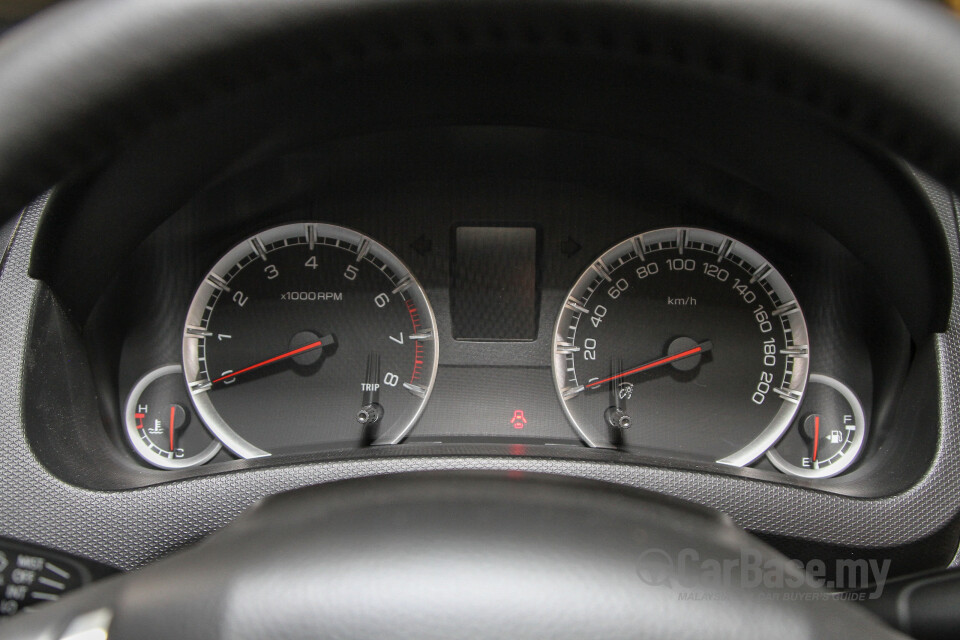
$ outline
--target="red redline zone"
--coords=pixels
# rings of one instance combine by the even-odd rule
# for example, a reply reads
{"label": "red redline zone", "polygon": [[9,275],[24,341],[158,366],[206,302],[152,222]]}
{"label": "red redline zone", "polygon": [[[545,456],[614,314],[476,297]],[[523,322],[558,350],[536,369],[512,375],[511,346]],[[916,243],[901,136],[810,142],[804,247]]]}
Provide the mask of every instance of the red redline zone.
{"label": "red redline zone", "polygon": [[[416,340],[415,345],[414,364],[410,384],[419,379],[422,369],[423,361],[423,346],[421,340]],[[420,329],[419,315],[413,301],[408,299],[406,304],[412,325],[413,333],[417,334]]]}
{"label": "red redline zone", "polygon": [[135,417],[138,421],[136,427],[138,429],[143,429],[144,427],[143,420],[145,416],[145,414],[141,413],[135,413]]}

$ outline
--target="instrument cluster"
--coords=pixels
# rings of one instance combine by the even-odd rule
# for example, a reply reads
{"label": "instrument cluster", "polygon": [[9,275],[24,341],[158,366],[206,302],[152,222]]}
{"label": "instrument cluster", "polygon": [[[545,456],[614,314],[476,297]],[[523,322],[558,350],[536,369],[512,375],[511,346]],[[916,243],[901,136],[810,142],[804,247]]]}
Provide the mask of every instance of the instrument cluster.
{"label": "instrument cluster", "polygon": [[[118,489],[262,466],[406,456],[517,456],[630,464],[814,486],[841,493],[896,491],[921,473],[936,442],[936,401],[925,391],[936,372],[929,345],[944,316],[935,304],[940,283],[924,278],[942,256],[932,221],[923,221],[919,188],[889,177],[834,204],[837,191],[779,190],[682,157],[671,149],[612,144],[606,140],[539,130],[452,128],[429,132],[385,133],[262,157],[201,188],[184,188],[178,206],[143,204],[149,216],[107,208],[118,237],[100,231],[104,260],[77,274],[65,267],[46,277],[67,320],[75,321],[89,366],[90,391],[79,358],[67,365],[41,358],[30,375],[64,370],[72,376],[64,388],[80,426],[69,441],[56,438],[59,417],[45,395],[32,396],[35,448],[53,468],[77,482]],[[86,473],[89,458],[109,446],[104,474]],[[55,250],[50,241],[37,270],[75,249]],[[904,205],[877,223],[877,207]],[[923,430],[908,428],[921,411]],[[71,210],[63,195],[53,210]],[[38,343],[37,355],[57,352]],[[52,308],[51,328],[63,324]]]}
{"label": "instrument cluster", "polygon": [[[792,218],[758,224],[662,201],[639,206],[558,190],[529,208],[529,192],[493,206],[467,192],[455,208],[447,195],[389,202],[300,203],[232,225],[237,216],[207,202],[176,215],[150,236],[139,253],[143,264],[113,288],[117,298],[132,290],[163,292],[142,299],[149,316],[127,322],[118,361],[117,420],[126,447],[141,464],[160,469],[213,468],[223,461],[311,454],[337,455],[365,449],[487,444],[549,447],[568,456],[589,448],[659,464],[705,466],[719,473],[752,467],[779,477],[825,479],[854,469],[867,450],[875,414],[885,420],[890,409],[874,393],[904,374],[910,342],[898,317],[870,289],[865,272],[842,246],[810,222]],[[444,205],[467,213],[430,215]]]}

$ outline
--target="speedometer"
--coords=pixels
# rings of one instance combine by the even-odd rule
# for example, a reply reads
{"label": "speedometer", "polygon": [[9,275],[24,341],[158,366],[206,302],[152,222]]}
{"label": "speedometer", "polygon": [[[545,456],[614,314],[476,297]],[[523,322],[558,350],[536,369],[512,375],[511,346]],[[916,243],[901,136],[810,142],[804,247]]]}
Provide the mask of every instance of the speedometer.
{"label": "speedometer", "polygon": [[195,408],[210,431],[234,454],[247,458],[326,447],[397,443],[413,427],[432,391],[437,364],[434,315],[422,287],[398,257],[377,242],[357,232],[333,225],[306,222],[279,226],[261,232],[237,244],[211,268],[196,291],[185,322],[182,347],[184,373]]}
{"label": "speedometer", "polygon": [[556,323],[553,340],[553,373],[560,401],[569,420],[587,444],[711,460],[738,466],[750,464],[775,443],[791,423],[803,396],[807,378],[809,350],[806,325],[799,303],[782,275],[761,255],[743,243],[717,232],[694,228],[666,228],[628,238],[608,250],[584,271],[568,294]]}

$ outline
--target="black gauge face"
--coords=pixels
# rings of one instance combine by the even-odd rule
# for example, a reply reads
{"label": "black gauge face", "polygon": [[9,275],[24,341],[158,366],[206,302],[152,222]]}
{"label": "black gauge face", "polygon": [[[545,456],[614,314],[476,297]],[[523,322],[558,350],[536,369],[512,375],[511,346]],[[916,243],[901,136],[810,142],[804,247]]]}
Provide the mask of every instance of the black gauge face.
{"label": "black gauge face", "polygon": [[786,282],[767,260],[745,245],[719,233],[695,228],[668,228],[631,237],[610,249],[583,273],[569,293],[555,327],[553,369],[558,392],[567,416],[589,445],[661,452],[743,466],[759,458],[787,430],[802,398],[807,378],[808,342],[802,310]]}
{"label": "black gauge face", "polygon": [[768,459],[780,470],[791,475],[810,478],[825,478],[834,476],[846,470],[856,459],[863,446],[866,428],[864,411],[855,393],[848,387],[832,377],[811,373],[805,398],[794,422],[774,448],[767,452]]}
{"label": "black gauge face", "polygon": [[327,224],[297,223],[266,230],[237,245],[213,267],[197,291],[187,316],[183,341],[184,373],[197,410],[209,429],[234,453],[242,457],[256,457],[280,452],[338,446],[397,443],[417,420],[432,390],[437,361],[433,314],[422,288],[398,258],[378,243],[356,232]]}

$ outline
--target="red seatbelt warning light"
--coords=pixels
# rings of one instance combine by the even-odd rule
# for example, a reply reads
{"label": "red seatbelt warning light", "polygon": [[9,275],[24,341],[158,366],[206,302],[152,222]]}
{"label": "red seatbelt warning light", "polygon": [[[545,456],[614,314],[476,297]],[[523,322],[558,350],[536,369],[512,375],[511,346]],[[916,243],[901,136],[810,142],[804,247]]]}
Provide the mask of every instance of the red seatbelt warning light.
{"label": "red seatbelt warning light", "polygon": [[523,429],[527,422],[523,410],[515,410],[512,418],[509,423],[516,429]]}

